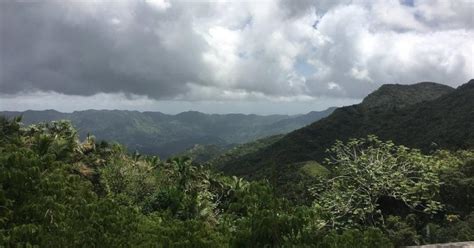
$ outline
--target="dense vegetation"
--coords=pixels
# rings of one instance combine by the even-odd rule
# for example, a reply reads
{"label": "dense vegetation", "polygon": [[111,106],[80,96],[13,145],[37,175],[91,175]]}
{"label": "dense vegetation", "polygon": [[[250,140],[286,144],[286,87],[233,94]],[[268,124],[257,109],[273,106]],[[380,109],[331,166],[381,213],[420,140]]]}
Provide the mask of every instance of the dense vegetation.
{"label": "dense vegetation", "polygon": [[76,130],[67,122],[61,121],[21,127],[18,119],[0,119],[0,246],[11,247],[151,247],[382,247],[439,242],[474,240],[474,153],[470,151],[452,152],[441,150],[428,154],[380,140],[374,136],[335,143],[323,165],[316,163],[307,163],[301,166],[311,178],[307,182],[303,201],[294,201],[281,197],[276,190],[275,180],[249,181],[236,177],[224,176],[205,167],[194,164],[187,158],[175,158],[163,161],[156,157],[133,153],[129,155],[121,145],[98,142],[90,135],[81,143]]}
{"label": "dense vegetation", "polygon": [[165,158],[192,148],[196,145],[215,147],[220,150],[224,150],[237,144],[248,142],[271,135],[287,133],[312,123],[331,114],[334,108],[318,112],[314,111],[303,115],[271,115],[267,116],[236,114],[227,114],[223,115],[213,114],[206,114],[194,111],[185,112],[175,115],[169,115],[158,112],[147,112],[112,110],[94,110],[78,111],[71,113],[63,113],[52,110],[40,111],[10,112],[1,112],[0,115],[11,117],[22,115],[24,124],[34,124],[46,121],[55,121],[65,119],[70,120],[77,129],[81,138],[85,138],[90,133],[94,134],[99,140],[115,141],[125,145],[132,151],[136,150],[143,154],[156,155]]}
{"label": "dense vegetation", "polygon": [[234,175],[246,176],[251,175],[267,176],[266,169],[275,163],[282,167],[279,171],[299,171],[293,165],[298,162],[315,160],[321,163],[327,155],[326,151],[335,140],[347,141],[351,138],[362,138],[373,133],[384,140],[392,140],[397,144],[420,149],[424,152],[431,152],[438,149],[447,149],[452,150],[474,148],[474,79],[454,90],[447,86],[431,83],[423,83],[411,85],[385,85],[365,98],[361,104],[339,108],[326,118],[291,133],[265,148],[238,158],[220,166],[224,172]]}
{"label": "dense vegetation", "polygon": [[196,144],[191,148],[183,152],[175,155],[180,156],[185,156],[190,158],[195,162],[211,164],[214,168],[218,169],[222,166],[229,162],[253,153],[270,145],[281,139],[285,135],[281,134],[258,139],[254,141],[242,144],[224,148],[216,145],[206,145]]}

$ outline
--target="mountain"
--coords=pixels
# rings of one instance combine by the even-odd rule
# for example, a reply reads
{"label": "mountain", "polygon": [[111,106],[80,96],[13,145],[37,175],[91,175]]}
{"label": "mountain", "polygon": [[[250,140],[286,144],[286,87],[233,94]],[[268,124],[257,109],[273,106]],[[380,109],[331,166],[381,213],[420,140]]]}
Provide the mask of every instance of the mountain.
{"label": "mountain", "polygon": [[70,113],[62,113],[54,110],[17,112],[5,111],[0,114],[9,117],[23,115],[23,124],[31,124],[46,121],[51,121],[64,119],[71,120],[82,138],[86,137],[88,133],[94,134],[98,139],[118,142],[124,144],[131,150],[137,150],[142,153],[158,155],[164,158],[183,152],[198,145],[194,151],[203,150],[198,146],[217,146],[215,151],[252,141],[263,137],[290,132],[329,115],[335,108],[331,108],[320,112],[311,112],[307,114],[290,116],[286,115],[270,115],[266,116],[238,114],[206,114],[194,111],[185,112],[175,115],[170,115],[158,112],[146,112],[115,110],[95,110],[77,111]]}
{"label": "mountain", "polygon": [[[193,161],[203,163],[208,163],[217,168],[221,165],[235,159],[239,158],[275,143],[278,140],[283,137],[283,134],[269,136],[253,141],[235,146],[221,147],[214,145],[203,145],[197,144],[183,153],[177,154],[183,156],[190,157]],[[307,114],[296,116],[293,118],[286,119],[279,121],[267,126],[266,133],[278,133],[280,129],[289,130],[297,129],[298,126],[304,126],[313,121],[311,120],[318,120],[327,116],[337,108],[333,107],[323,111],[312,111]]]}
{"label": "mountain", "polygon": [[367,96],[360,105],[366,108],[376,108],[383,107],[388,108],[397,107],[399,108],[411,105],[420,102],[433,100],[447,93],[454,91],[454,89],[446,85],[429,82],[423,82],[411,85],[389,84],[383,85],[378,89]]}
{"label": "mountain", "polygon": [[282,132],[277,131],[281,129],[288,130],[295,130],[310,124],[317,120],[319,120],[330,115],[336,108],[334,106],[323,111],[312,111],[304,115],[298,115],[291,118],[284,119],[267,126],[267,132],[277,134]]}
{"label": "mountain", "polygon": [[263,138],[247,143],[236,146],[221,153],[217,155],[206,161],[210,164],[215,168],[220,169],[220,167],[232,161],[237,160],[244,157],[248,155],[256,152],[261,149],[263,149],[273,144],[282,138],[285,135],[282,134],[270,136]]}
{"label": "mountain", "polygon": [[325,151],[337,140],[345,141],[351,138],[364,137],[373,133],[383,140],[391,140],[398,144],[420,149],[426,152],[435,148],[450,149],[474,148],[474,79],[469,82],[455,89],[443,85],[432,83],[420,83],[412,85],[384,85],[364,99],[362,103],[337,109],[330,115],[310,125],[292,132],[288,134],[273,144],[257,151],[220,165],[219,168],[226,173],[254,178],[268,176],[268,168],[275,166],[281,175],[290,171],[299,171],[298,163],[306,161],[314,161],[321,162],[327,155]]}
{"label": "mountain", "polygon": [[213,159],[214,158],[218,157],[232,147],[224,147],[216,145],[209,145],[195,144],[194,146],[188,149],[183,152],[176,154],[177,157],[185,157],[189,158],[195,163],[202,164],[207,162]]}

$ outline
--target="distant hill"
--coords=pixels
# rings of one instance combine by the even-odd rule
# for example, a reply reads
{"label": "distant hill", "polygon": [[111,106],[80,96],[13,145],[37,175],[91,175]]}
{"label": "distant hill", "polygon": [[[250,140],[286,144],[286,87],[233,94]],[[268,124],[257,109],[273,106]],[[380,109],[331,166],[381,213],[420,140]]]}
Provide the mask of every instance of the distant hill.
{"label": "distant hill", "polygon": [[276,135],[263,138],[247,143],[236,146],[222,153],[217,156],[212,157],[211,159],[206,161],[210,163],[214,167],[217,169],[221,169],[219,168],[233,161],[238,160],[250,154],[252,154],[273,144],[285,136],[282,134],[280,135]]}
{"label": "distant hill", "polygon": [[262,138],[257,140],[242,144],[236,145],[232,145],[225,147],[214,145],[204,145],[196,144],[191,148],[181,153],[177,154],[177,156],[183,156],[191,158],[193,162],[210,164],[213,167],[218,169],[220,165],[223,165],[231,161],[247,155],[270,145],[274,143],[280,139],[285,135],[280,134]]}
{"label": "distant hill", "polygon": [[183,152],[176,154],[176,156],[181,157],[186,157],[191,158],[194,163],[202,164],[207,162],[219,156],[227,151],[227,150],[232,148],[232,145],[230,148],[229,146],[225,147],[220,146],[216,145],[209,145],[195,144],[194,146],[188,149]]}
{"label": "distant hill", "polygon": [[181,153],[195,147],[195,153],[202,149],[198,146],[215,146],[213,152],[243,143],[250,142],[268,136],[286,133],[302,127],[329,115],[335,108],[331,108],[324,111],[292,116],[284,115],[270,115],[266,116],[238,114],[206,114],[194,111],[185,112],[175,115],[170,115],[157,112],[147,112],[112,110],[96,110],[76,111],[72,113],[63,113],[53,110],[17,112],[5,111],[0,114],[9,117],[23,115],[23,123],[26,124],[65,119],[71,120],[73,124],[79,131],[80,136],[84,137],[89,133],[93,134],[100,140],[116,141],[125,145],[132,151],[137,150],[142,153],[158,155],[165,158],[177,153]]}
{"label": "distant hill", "polygon": [[320,162],[328,155],[324,152],[337,140],[345,141],[350,138],[364,137],[370,134],[375,134],[383,140],[392,140],[396,143],[427,151],[438,148],[451,149],[474,148],[474,80],[472,80],[456,89],[443,85],[432,83],[420,83],[412,85],[384,85],[364,99],[362,103],[337,109],[330,115],[310,125],[292,132],[272,144],[257,151],[238,158],[219,166],[220,169],[226,173],[253,178],[257,177],[268,176],[268,167],[276,167],[280,174],[298,170],[298,163],[306,161],[315,161]]}
{"label": "distant hill", "polygon": [[429,82],[423,82],[411,85],[389,84],[383,85],[378,89],[367,96],[360,105],[361,107],[370,108],[391,108],[395,107],[400,108],[412,105],[420,102],[433,100],[447,93],[454,91],[454,89],[446,85]]}
{"label": "distant hill", "polygon": [[[223,165],[232,160],[239,158],[275,143],[278,140],[284,136],[283,134],[278,134],[261,138],[257,140],[238,145],[232,145],[225,147],[213,145],[205,145],[197,144],[184,152],[177,155],[191,157],[193,161],[201,163],[206,162],[217,168],[222,165]],[[337,108],[333,107],[323,111],[313,111],[304,115],[295,116],[294,118],[284,119],[267,126],[266,133],[280,133],[277,131],[282,129],[289,130],[294,129],[295,126],[304,126],[313,121],[310,120],[318,120],[327,116]]]}

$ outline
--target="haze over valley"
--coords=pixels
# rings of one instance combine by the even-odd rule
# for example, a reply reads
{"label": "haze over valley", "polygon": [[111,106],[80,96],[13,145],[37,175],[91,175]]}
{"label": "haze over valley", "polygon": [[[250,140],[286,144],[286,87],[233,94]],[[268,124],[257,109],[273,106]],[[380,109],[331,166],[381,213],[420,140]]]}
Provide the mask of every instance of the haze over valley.
{"label": "haze over valley", "polygon": [[0,247],[284,247],[349,248],[442,247],[474,247],[474,2],[470,0],[299,0],[218,1],[145,0],[43,1],[2,0],[0,4]]}

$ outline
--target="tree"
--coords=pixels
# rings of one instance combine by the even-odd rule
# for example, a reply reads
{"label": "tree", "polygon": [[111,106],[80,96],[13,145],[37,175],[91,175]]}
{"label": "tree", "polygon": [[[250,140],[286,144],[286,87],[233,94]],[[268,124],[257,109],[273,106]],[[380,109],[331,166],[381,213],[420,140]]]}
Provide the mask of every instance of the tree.
{"label": "tree", "polygon": [[137,220],[136,213],[133,209],[119,206],[109,199],[99,198],[94,192],[90,182],[74,172],[74,165],[71,160],[76,159],[77,137],[73,128],[67,122],[62,122],[35,126],[25,129],[14,128],[17,124],[4,122],[0,127],[0,131],[8,142],[0,144],[0,246],[13,247],[46,246],[50,247],[81,246],[114,246],[125,245],[134,238],[130,235],[135,232]]}
{"label": "tree", "polygon": [[329,150],[331,157],[326,160],[326,164],[333,172],[333,177],[313,189],[317,198],[314,204],[315,208],[322,209],[325,214],[326,224],[332,227],[363,225],[376,225],[379,221],[383,221],[383,199],[390,199],[395,202],[400,203],[411,211],[422,212],[429,214],[437,213],[442,207],[441,203],[435,200],[439,192],[440,182],[437,172],[439,167],[438,163],[432,156],[422,155],[420,151],[401,146],[397,146],[391,141],[383,142],[373,135],[362,139],[352,139],[345,143],[338,141]]}

